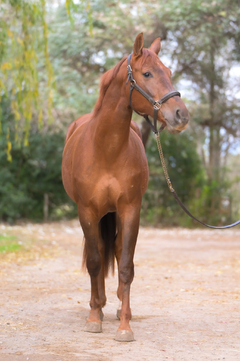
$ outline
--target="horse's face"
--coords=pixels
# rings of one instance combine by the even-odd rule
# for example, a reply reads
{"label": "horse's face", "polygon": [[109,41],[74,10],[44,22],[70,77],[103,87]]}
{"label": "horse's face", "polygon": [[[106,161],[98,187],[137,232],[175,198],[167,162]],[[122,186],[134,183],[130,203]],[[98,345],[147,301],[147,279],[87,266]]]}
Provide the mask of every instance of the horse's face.
{"label": "horse's face", "polygon": [[[138,85],[155,100],[159,100],[167,93],[174,90],[171,81],[171,71],[160,60],[157,55],[160,50],[161,44],[159,38],[154,41],[149,49],[143,49],[143,36],[141,32],[136,39],[133,48],[133,53],[131,66],[133,71],[133,77]],[[187,109],[180,97],[174,96],[166,101],[158,112],[158,121],[165,123],[168,129],[172,133],[178,133],[185,129],[189,120],[189,114]],[[134,109],[141,113],[144,113],[153,116],[153,105],[137,91],[135,89],[132,94],[132,104]]]}

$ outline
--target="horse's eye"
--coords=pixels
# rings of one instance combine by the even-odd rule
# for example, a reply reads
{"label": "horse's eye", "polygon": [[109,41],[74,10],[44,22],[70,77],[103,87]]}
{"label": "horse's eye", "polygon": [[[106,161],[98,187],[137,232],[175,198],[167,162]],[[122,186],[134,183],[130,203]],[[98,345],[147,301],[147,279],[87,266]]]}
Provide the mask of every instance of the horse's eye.
{"label": "horse's eye", "polygon": [[152,77],[152,74],[150,72],[146,72],[142,74],[144,75],[143,76],[147,78]]}

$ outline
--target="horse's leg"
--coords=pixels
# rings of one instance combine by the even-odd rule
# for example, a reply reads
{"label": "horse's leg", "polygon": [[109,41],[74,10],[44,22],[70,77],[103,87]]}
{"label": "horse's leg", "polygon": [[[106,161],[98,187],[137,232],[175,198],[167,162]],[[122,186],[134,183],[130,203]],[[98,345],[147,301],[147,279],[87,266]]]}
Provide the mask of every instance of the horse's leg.
{"label": "horse's leg", "polygon": [[118,232],[115,244],[115,256],[117,261],[118,269],[118,283],[117,296],[119,300],[119,304],[116,315],[119,320],[120,320],[121,311],[122,305],[122,284],[120,280],[120,274],[119,267],[122,251],[122,230],[121,226],[120,219],[118,219]]}
{"label": "horse's leg", "polygon": [[101,268],[98,277],[98,285],[99,303],[101,308],[100,309],[100,317],[101,321],[103,321],[104,313],[103,315],[102,309],[105,305],[106,303],[105,284],[104,265],[104,245],[102,245],[101,249],[100,247],[101,263]]}
{"label": "horse's leg", "polygon": [[133,260],[137,237],[139,228],[140,210],[139,204],[137,207],[130,207],[126,208],[120,217],[122,232],[122,250],[120,259],[119,264],[119,278],[120,282],[118,290],[119,291],[119,295],[122,300],[122,305],[120,317],[120,323],[115,340],[120,341],[133,341],[134,339],[133,333],[130,327],[129,322],[131,318],[130,299],[130,286],[133,280],[134,274],[134,267]]}
{"label": "horse's leg", "polygon": [[116,317],[120,320],[121,309],[122,301],[122,288],[120,280],[119,264],[120,262],[122,251],[122,232],[120,220],[118,217],[118,232],[117,237],[115,243],[115,256],[117,261],[118,269],[118,283],[117,296],[119,300],[119,308],[118,306]]}
{"label": "horse's leg", "polygon": [[79,212],[79,217],[82,228],[84,233],[85,239],[85,248],[86,264],[88,272],[90,276],[91,282],[91,294],[90,305],[91,309],[87,323],[85,327],[85,331],[92,332],[102,332],[102,324],[101,319],[103,303],[100,297],[104,296],[103,295],[102,287],[98,285],[101,284],[102,286],[102,270],[101,249],[98,222],[97,220],[90,211],[82,208]]}

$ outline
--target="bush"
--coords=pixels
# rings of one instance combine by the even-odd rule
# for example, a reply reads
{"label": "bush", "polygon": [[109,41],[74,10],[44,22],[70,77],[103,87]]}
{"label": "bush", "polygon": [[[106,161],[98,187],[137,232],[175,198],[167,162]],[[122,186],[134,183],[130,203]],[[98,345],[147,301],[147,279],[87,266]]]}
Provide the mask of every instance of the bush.
{"label": "bush", "polygon": [[[164,155],[170,179],[174,188],[182,201],[187,205],[191,205],[191,200],[195,198],[197,193],[205,184],[205,177],[203,168],[199,157],[196,150],[196,145],[194,140],[188,132],[184,132],[180,134],[176,135],[171,134],[166,131],[161,134],[161,141]],[[152,136],[149,141],[146,151],[149,167],[149,185],[143,199],[142,208],[142,224],[167,225],[177,226],[178,225],[187,226],[191,225],[191,220],[185,215],[168,189],[160,160],[155,138]]]}
{"label": "bush", "polygon": [[[64,204],[70,205],[61,212],[61,216],[76,215],[76,209],[63,188],[61,174],[61,162],[65,136],[62,131],[54,132],[53,129],[45,133],[37,130],[30,132],[29,139],[29,147],[17,144],[12,135],[12,161],[8,162],[6,153],[7,145],[7,141],[6,137],[7,131],[7,127],[14,125],[11,117],[4,114],[2,127],[3,131],[0,140],[0,219],[10,222],[13,222],[21,218],[26,218],[39,221],[43,220],[43,212],[44,194],[47,194],[49,199],[49,214],[50,218],[58,218],[56,210]],[[6,103],[2,105],[5,110]],[[7,114],[11,114],[8,110]]]}

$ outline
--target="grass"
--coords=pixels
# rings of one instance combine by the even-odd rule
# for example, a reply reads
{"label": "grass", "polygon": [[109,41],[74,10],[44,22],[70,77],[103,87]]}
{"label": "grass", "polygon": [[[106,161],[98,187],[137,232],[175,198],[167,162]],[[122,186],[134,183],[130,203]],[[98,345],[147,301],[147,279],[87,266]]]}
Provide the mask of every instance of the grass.
{"label": "grass", "polygon": [[10,235],[1,235],[0,233],[0,253],[13,252],[15,252],[21,249],[21,245],[17,242],[17,237]]}

